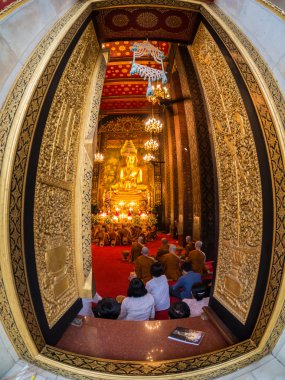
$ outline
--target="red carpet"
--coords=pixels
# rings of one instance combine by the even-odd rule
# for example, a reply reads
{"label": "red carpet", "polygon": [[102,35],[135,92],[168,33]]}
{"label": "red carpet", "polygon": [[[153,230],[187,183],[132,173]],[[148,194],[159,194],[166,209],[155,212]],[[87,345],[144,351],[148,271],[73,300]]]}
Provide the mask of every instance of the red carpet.
{"label": "red carpet", "polygon": [[[127,291],[129,283],[128,279],[130,272],[134,271],[134,265],[123,261],[122,254],[123,249],[131,251],[131,246],[119,246],[113,247],[109,246],[103,247],[99,247],[94,244],[92,246],[92,261],[93,275],[95,280],[97,292],[103,297],[110,297],[114,298],[118,295],[127,295]],[[147,243],[146,245],[150,250],[150,255],[153,256],[156,254],[158,248],[161,244],[161,238],[166,237],[170,244],[177,244],[177,242],[168,235],[163,235],[161,233],[156,241]]]}

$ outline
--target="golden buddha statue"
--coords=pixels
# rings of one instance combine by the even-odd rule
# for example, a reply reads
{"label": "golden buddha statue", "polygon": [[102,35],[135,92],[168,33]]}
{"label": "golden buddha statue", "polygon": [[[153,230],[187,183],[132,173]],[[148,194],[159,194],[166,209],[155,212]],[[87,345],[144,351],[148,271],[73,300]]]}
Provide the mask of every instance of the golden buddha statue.
{"label": "golden buddha statue", "polygon": [[123,146],[120,151],[121,155],[126,157],[126,166],[123,166],[120,170],[119,182],[112,186],[112,189],[127,192],[132,192],[138,190],[146,190],[147,186],[143,185],[143,181],[142,170],[137,164],[137,150],[134,145],[132,140],[126,140]]}

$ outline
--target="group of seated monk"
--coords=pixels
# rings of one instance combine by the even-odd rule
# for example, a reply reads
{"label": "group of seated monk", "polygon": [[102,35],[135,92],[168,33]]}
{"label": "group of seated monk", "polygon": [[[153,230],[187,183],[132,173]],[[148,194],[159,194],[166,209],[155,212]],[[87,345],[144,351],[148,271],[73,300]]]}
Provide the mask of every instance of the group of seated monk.
{"label": "group of seated monk", "polygon": [[100,246],[105,246],[112,245],[110,246],[123,245],[129,245],[140,237],[144,244],[157,238],[157,231],[155,225],[143,228],[137,225],[132,225],[128,226],[124,224],[117,226],[100,225],[92,227],[92,242]]}
{"label": "group of seated monk", "polygon": [[[207,274],[208,270],[205,264],[206,260],[206,254],[201,250],[202,246],[202,241],[197,241],[194,245],[189,235],[186,239],[187,244],[185,248],[185,256],[180,256],[176,254],[176,245],[168,245],[168,241],[165,237],[161,241],[161,245],[158,250],[155,257],[148,256],[148,248],[144,246],[143,240],[139,237],[138,241],[133,243],[131,253],[130,261],[135,262],[136,266],[135,271],[144,272],[146,277],[140,277],[145,282],[149,280],[151,276],[150,275],[149,269],[151,265],[151,260],[155,260],[161,262],[164,266],[167,279],[175,281],[181,276],[181,264],[184,262],[188,262],[192,265],[193,271],[202,275]],[[195,249],[190,249],[190,247]],[[143,270],[139,268],[144,268]]]}
{"label": "group of seated monk", "polygon": [[[156,262],[151,266],[152,279],[145,284],[138,278],[133,278],[130,282],[126,297],[120,302],[112,298],[102,298],[96,294],[94,299],[90,300],[83,299],[83,307],[78,314],[81,316],[93,316],[97,318],[115,319],[122,320],[142,321],[155,319],[158,312],[167,311],[169,319],[174,319],[192,317],[201,315],[203,311],[203,306],[208,305],[210,289],[207,285],[199,283],[192,286],[192,290],[184,300],[177,301],[170,305],[171,288],[169,288],[167,279],[164,274],[163,264]],[[92,307],[92,301],[97,303],[95,307]],[[184,276],[189,275],[189,272],[182,275]],[[188,262],[184,264],[190,265]]]}
{"label": "group of seated monk", "polygon": [[[133,244],[132,255],[132,259],[135,265],[135,271],[130,277],[130,282],[126,297],[120,297],[120,301],[108,298],[99,301],[91,313],[96,317],[126,320],[134,320],[141,321],[158,318],[158,313],[168,311],[168,318],[182,318],[201,315],[203,311],[202,308],[208,304],[210,289],[210,284],[203,281],[202,275],[207,271],[205,264],[206,255],[201,250],[202,242],[196,242],[194,248],[196,249],[187,250],[182,258],[176,255],[176,246],[168,243],[167,239],[163,238],[161,244],[155,256],[149,256],[149,249],[145,246],[141,237],[139,237],[138,242]],[[181,300],[170,305],[170,298],[171,296]],[[191,244],[191,237],[186,237],[187,244]],[[175,282],[172,286],[168,285],[170,280]],[[79,314],[84,315],[83,310]]]}

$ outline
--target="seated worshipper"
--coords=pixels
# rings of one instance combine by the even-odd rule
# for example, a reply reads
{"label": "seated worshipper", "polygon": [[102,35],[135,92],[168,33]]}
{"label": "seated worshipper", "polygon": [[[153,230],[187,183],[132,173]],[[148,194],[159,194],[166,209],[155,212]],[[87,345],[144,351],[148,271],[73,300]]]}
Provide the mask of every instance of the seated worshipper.
{"label": "seated worshipper", "polygon": [[195,244],[195,250],[190,251],[188,256],[186,260],[190,262],[192,266],[193,271],[202,275],[207,273],[207,270],[205,266],[206,257],[205,252],[201,251],[202,243],[201,241],[197,241]]}
{"label": "seated worshipper", "polygon": [[203,312],[203,308],[204,306],[208,306],[209,300],[209,295],[208,290],[206,285],[197,284],[192,286],[192,299],[190,299],[186,298],[182,300],[189,306],[191,314],[191,317],[201,316]]}
{"label": "seated worshipper", "polygon": [[142,248],[144,247],[143,242],[143,238],[141,235],[138,239],[138,241],[133,243],[132,245],[131,252],[131,257],[130,261],[133,262],[141,255]]}
{"label": "seated worshipper", "polygon": [[151,227],[151,231],[149,237],[149,241],[154,241],[157,237],[157,230],[155,225],[152,225]]}
{"label": "seated worshipper", "polygon": [[165,255],[160,256],[159,260],[164,266],[165,270],[165,274],[168,280],[172,280],[176,281],[181,276],[180,263],[180,259],[176,254],[176,246],[171,244],[169,247],[169,253],[163,254]]}
{"label": "seated worshipper", "polygon": [[192,241],[191,236],[186,236],[186,240],[185,253],[185,258],[188,257],[190,251],[195,250],[195,243]]}
{"label": "seated worshipper", "polygon": [[192,267],[190,263],[188,262],[184,262],[181,267],[182,271],[182,275],[178,280],[176,284],[170,287],[169,292],[170,290],[170,295],[181,299],[188,298],[192,298],[191,291],[193,285],[199,283],[201,283],[201,275],[192,271]]}
{"label": "seated worshipper", "polygon": [[168,313],[169,319],[175,319],[186,318],[190,317],[190,309],[186,302],[180,301],[173,303],[168,310]]}
{"label": "seated worshipper", "polygon": [[127,294],[128,296],[122,301],[120,314],[118,318],[120,320],[145,321],[145,320],[154,319],[155,313],[155,305],[153,296],[149,293],[147,291],[141,279],[135,278],[130,281],[130,283]]}
{"label": "seated worshipper", "polygon": [[111,298],[102,298],[98,303],[93,309],[94,316],[97,318],[101,318],[110,319],[116,320],[120,314],[121,308],[121,306],[115,299]]}
{"label": "seated worshipper", "polygon": [[159,262],[154,262],[151,267],[150,272],[153,278],[146,283],[146,288],[149,293],[153,296],[155,303],[155,311],[167,310],[170,305],[169,288],[167,279],[164,273],[164,269],[163,265]]}
{"label": "seated worshipper", "polygon": [[120,239],[119,235],[117,231],[117,230],[116,226],[114,229],[109,232],[109,238],[111,246],[115,246],[120,244]]}
{"label": "seated worshipper", "polygon": [[125,225],[121,225],[123,226],[119,229],[118,233],[120,237],[121,245],[128,245],[131,241],[130,236],[130,232],[126,227]]}
{"label": "seated worshipper", "polygon": [[141,256],[138,257],[135,262],[135,271],[137,278],[141,279],[144,283],[145,285],[147,281],[148,281],[152,279],[152,277],[150,271],[151,266],[154,262],[155,261],[153,257],[148,256],[149,250],[147,247],[143,247],[141,251]]}
{"label": "seated worshipper", "polygon": [[85,316],[94,317],[92,309],[92,304],[94,303],[98,303],[101,299],[102,301],[102,297],[96,292],[93,298],[92,299],[82,298],[82,302],[83,306],[79,312],[78,315],[81,316]]}
{"label": "seated worshipper", "polygon": [[156,259],[159,260],[159,258],[163,255],[167,253],[169,253],[169,247],[168,240],[166,238],[162,238],[161,241],[161,245],[158,249],[156,256]]}

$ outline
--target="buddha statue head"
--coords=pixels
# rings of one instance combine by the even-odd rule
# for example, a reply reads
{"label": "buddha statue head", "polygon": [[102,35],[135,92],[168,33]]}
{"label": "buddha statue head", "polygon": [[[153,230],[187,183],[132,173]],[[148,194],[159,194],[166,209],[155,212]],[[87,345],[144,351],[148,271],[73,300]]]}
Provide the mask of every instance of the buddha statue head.
{"label": "buddha statue head", "polygon": [[137,156],[137,150],[132,140],[126,140],[123,146],[120,151],[122,157],[123,156]]}
{"label": "buddha statue head", "polygon": [[123,156],[126,157],[126,162],[127,166],[132,167],[136,167],[137,165],[137,150],[132,140],[126,140],[120,152],[122,157]]}

